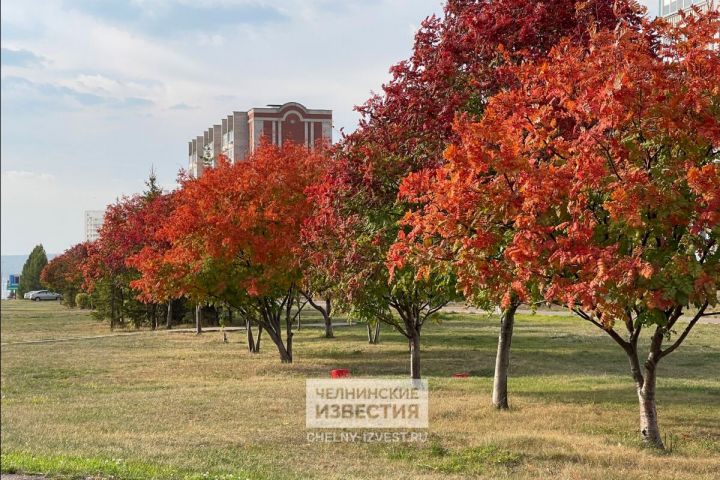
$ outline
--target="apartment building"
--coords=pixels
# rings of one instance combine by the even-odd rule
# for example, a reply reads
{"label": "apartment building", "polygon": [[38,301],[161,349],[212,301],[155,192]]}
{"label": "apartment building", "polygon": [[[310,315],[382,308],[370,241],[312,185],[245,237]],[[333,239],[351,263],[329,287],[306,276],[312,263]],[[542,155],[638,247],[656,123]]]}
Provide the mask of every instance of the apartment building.
{"label": "apartment building", "polygon": [[246,111],[235,111],[188,142],[189,162],[189,174],[196,177],[201,176],[204,168],[215,166],[221,154],[227,157],[231,163],[244,160],[264,139],[273,144],[281,146],[286,141],[313,147],[318,142],[332,142],[332,110],[309,109],[297,102],[289,102],[281,105],[275,104],[260,108],[256,107]]}
{"label": "apartment building", "polygon": [[98,232],[100,228],[103,224],[105,211],[101,210],[89,210],[84,212],[85,216],[85,241],[91,242],[97,240],[99,236]]}
{"label": "apartment building", "polygon": [[[665,18],[674,24],[676,22],[680,19],[679,11],[683,9],[686,13],[690,12],[690,7],[694,5],[698,6],[703,11],[708,11],[711,2],[707,0],[659,0],[659,8],[660,16]],[[718,9],[718,2],[715,0],[713,8]]]}

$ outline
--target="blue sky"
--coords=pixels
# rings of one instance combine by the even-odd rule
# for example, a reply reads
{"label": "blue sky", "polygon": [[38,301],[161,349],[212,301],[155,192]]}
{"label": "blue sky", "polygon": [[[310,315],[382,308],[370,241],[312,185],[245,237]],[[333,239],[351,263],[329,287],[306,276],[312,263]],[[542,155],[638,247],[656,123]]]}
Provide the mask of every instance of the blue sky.
{"label": "blue sky", "polygon": [[[442,9],[442,0],[44,0],[41,4],[19,0],[3,0],[1,7],[2,88],[1,126],[2,190],[1,249],[3,254],[26,254],[39,242],[50,252],[59,252],[83,239],[83,210],[101,209],[121,195],[140,191],[151,167],[155,168],[164,187],[173,188],[178,170],[187,166],[187,141],[232,111],[296,100],[309,107],[333,109],[336,129],[352,130],[358,118],[351,107],[362,102],[388,79],[388,66],[410,55],[413,33],[423,18]],[[658,7],[653,0],[650,11],[653,15]]]}

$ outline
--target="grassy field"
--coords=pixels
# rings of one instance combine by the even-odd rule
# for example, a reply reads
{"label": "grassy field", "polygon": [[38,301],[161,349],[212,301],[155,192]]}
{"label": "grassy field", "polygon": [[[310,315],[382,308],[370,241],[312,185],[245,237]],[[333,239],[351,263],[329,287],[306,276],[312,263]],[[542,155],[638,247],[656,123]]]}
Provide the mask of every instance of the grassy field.
{"label": "grassy field", "polygon": [[[108,334],[107,326],[94,321],[86,312],[68,310],[58,304],[2,301],[2,472],[23,471],[68,477],[163,478],[502,478],[643,479],[718,478],[720,443],[720,325],[699,325],[679,351],[663,360],[659,369],[658,405],[661,430],[673,439],[673,452],[661,454],[643,449],[638,440],[638,406],[624,354],[603,334],[572,318],[521,316],[516,325],[511,368],[511,411],[498,413],[489,406],[497,327],[496,319],[478,315],[449,314],[423,332],[423,374],[431,381],[429,441],[422,444],[367,444],[309,443],[306,438],[304,411],[304,379],[327,377],[330,368],[350,368],[354,377],[404,377],[407,372],[407,343],[399,336],[384,329],[381,345],[368,346],[362,325],[336,329],[336,339],[321,339],[321,329],[302,328],[296,336],[294,365],[280,365],[274,346],[265,339],[260,356],[247,353],[242,332],[230,333],[230,344],[223,344],[220,334],[155,333],[52,343],[21,344],[27,340]],[[452,373],[468,371],[472,378],[452,379]]]}

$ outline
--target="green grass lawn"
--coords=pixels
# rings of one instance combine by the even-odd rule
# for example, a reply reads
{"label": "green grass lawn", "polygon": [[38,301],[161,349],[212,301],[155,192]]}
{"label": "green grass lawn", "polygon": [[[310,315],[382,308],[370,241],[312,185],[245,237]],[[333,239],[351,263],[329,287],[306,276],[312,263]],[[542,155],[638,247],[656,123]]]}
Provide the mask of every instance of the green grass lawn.
{"label": "green grass lawn", "polygon": [[[720,325],[698,325],[682,347],[660,364],[657,400],[661,430],[673,439],[673,452],[661,454],[643,449],[639,442],[637,401],[625,356],[606,335],[576,319],[559,317],[520,316],[514,332],[510,386],[511,411],[498,413],[489,406],[498,319],[479,315],[444,314],[441,324],[428,325],[422,336],[423,374],[431,382],[429,442],[422,444],[367,444],[311,443],[306,440],[304,386],[305,378],[326,378],[331,368],[349,368],[354,377],[406,377],[408,368],[407,342],[397,334],[383,329],[381,345],[368,345],[363,325],[336,329],[336,339],[323,339],[321,328],[303,328],[295,335],[294,365],[280,365],[273,345],[264,337],[261,355],[247,353],[242,332],[229,333],[230,343],[223,344],[221,334],[156,333],[41,344],[16,343],[28,340],[109,334],[107,325],[94,321],[87,312],[68,310],[56,303],[2,302],[2,472],[44,473],[61,477],[168,478],[491,478],[646,479],[717,478],[720,449]],[[470,371],[471,379],[450,379],[452,373]]]}

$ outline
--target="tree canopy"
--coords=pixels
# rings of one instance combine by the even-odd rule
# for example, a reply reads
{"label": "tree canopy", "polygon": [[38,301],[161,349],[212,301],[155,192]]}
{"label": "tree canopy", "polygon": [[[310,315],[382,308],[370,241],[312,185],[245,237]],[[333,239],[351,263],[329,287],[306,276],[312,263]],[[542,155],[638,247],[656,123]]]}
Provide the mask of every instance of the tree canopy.
{"label": "tree canopy", "polygon": [[454,273],[449,269],[425,268],[419,273],[414,264],[393,261],[392,245],[401,233],[399,221],[409,207],[408,198],[399,194],[399,186],[404,176],[443,164],[442,151],[446,144],[456,138],[452,125],[455,116],[464,113],[472,117],[481,116],[488,98],[512,82],[506,68],[522,60],[543,57],[557,41],[566,36],[581,44],[588,40],[590,28],[614,27],[621,18],[633,25],[639,23],[638,10],[631,5],[605,0],[582,2],[563,0],[528,2],[515,0],[485,1],[449,0],[442,17],[428,17],[416,35],[412,56],[391,68],[392,80],[383,87],[383,93],[375,95],[357,109],[362,115],[358,129],[344,138],[334,153],[335,159],[324,181],[313,190],[317,211],[308,224],[308,237],[316,251],[323,251],[321,266],[331,272],[342,292],[342,300],[361,320],[388,322],[415,343],[425,320],[449,301],[457,297]]}
{"label": "tree canopy", "polygon": [[146,295],[152,295],[159,284],[171,287],[176,295],[185,295],[197,302],[229,304],[263,327],[277,346],[283,361],[292,362],[291,323],[286,320],[286,341],[281,338],[281,316],[289,320],[290,308],[297,295],[302,279],[303,250],[301,244],[301,228],[311,211],[311,204],[304,190],[322,176],[327,162],[323,149],[310,150],[306,147],[288,143],[280,147],[264,143],[245,161],[232,164],[222,159],[216,168],[206,170],[200,178],[185,178],[176,194],[174,211],[159,233],[159,237],[167,242],[169,247],[161,251],[145,248],[133,262],[144,275],[132,284]]}
{"label": "tree canopy", "polygon": [[62,294],[65,303],[72,308],[75,304],[75,297],[77,293],[81,292],[84,282],[83,271],[83,266],[87,258],[88,243],[80,243],[71,247],[60,255],[52,259],[43,269],[40,276],[41,282],[47,289],[53,290]]}
{"label": "tree canopy", "polygon": [[[638,29],[628,25],[592,33],[587,46],[566,38],[553,49],[548,59],[533,59],[509,69],[514,87],[491,98],[481,120],[460,119],[455,126],[459,140],[445,150],[447,165],[410,176],[403,184],[403,194],[425,205],[406,215],[404,221],[413,231],[400,239],[396,252],[398,258],[411,252],[420,259],[451,258],[462,285],[468,291],[496,286],[499,262],[511,265],[515,277],[499,279],[504,304],[514,295],[526,301],[530,296],[529,283],[549,302],[565,305],[612,337],[628,355],[641,404],[641,429],[646,442],[661,446],[654,402],[656,364],[680,345],[709,305],[715,305],[720,274],[718,246],[720,208],[720,58],[717,53],[718,13],[696,14],[675,26],[657,20]],[[638,339],[643,328],[650,329],[652,338],[647,360],[642,368],[638,356]],[[686,310],[692,317],[677,333],[678,321]]]}
{"label": "tree canopy", "polygon": [[25,293],[43,288],[40,276],[43,269],[47,265],[48,261],[46,253],[42,245],[38,245],[34,247],[23,266],[18,288],[18,297],[22,298]]}

